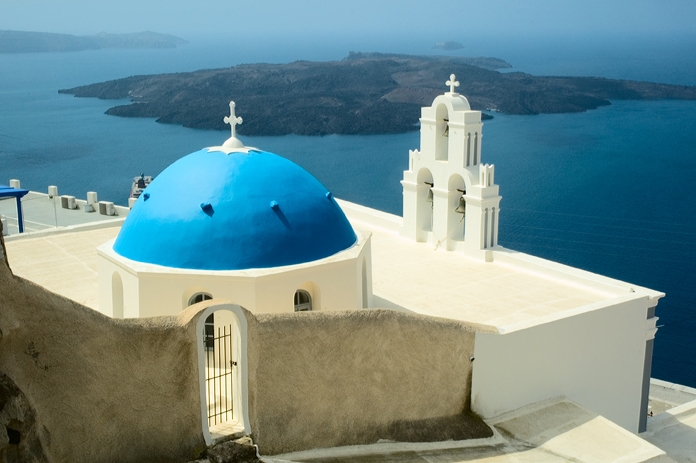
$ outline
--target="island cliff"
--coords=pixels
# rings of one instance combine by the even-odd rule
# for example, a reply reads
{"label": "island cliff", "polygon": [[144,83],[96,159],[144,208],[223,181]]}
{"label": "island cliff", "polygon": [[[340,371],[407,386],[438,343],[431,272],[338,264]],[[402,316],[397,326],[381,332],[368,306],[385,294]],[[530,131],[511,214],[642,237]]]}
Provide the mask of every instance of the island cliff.
{"label": "island cliff", "polygon": [[0,30],[0,53],[60,52],[115,48],[174,48],[178,45],[187,43],[184,39],[171,35],[146,31],[137,33],[123,34],[112,34],[104,32],[90,36],[77,36],[69,34]]}
{"label": "island cliff", "polygon": [[492,58],[458,58],[352,53],[349,57],[337,62],[317,62],[299,61],[287,64],[245,64],[229,68],[172,74],[137,76],[58,91],[80,97],[94,97],[102,99],[130,99],[132,104],[112,107],[106,114],[125,117],[152,117],[162,122],[203,129],[225,129],[223,118],[229,109],[222,102],[233,100],[237,102],[238,113],[245,121],[237,130],[241,135],[282,135],[292,133],[302,135],[395,133],[417,130],[421,107],[446,90],[445,82],[453,72],[460,83],[457,91],[467,97],[473,109],[499,111],[503,113],[524,115],[580,112],[610,104],[610,99],[696,99],[696,87],[680,86],[590,77],[541,77],[518,72],[502,73],[492,69],[511,66],[503,61]]}

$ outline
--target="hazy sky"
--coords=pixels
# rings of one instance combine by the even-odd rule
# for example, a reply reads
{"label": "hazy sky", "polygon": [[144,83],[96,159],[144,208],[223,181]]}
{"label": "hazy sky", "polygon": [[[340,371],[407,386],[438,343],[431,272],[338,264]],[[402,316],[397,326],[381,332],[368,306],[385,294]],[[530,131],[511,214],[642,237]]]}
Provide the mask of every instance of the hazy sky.
{"label": "hazy sky", "polygon": [[0,0],[0,29],[41,31],[80,34],[91,34],[104,31],[119,33],[149,30],[187,37],[222,35],[233,33],[269,35],[327,36],[383,35],[410,36],[420,34],[453,38],[466,34],[503,34],[507,35],[608,33],[621,35],[692,34],[696,31],[696,0],[477,0],[340,0],[108,0]]}

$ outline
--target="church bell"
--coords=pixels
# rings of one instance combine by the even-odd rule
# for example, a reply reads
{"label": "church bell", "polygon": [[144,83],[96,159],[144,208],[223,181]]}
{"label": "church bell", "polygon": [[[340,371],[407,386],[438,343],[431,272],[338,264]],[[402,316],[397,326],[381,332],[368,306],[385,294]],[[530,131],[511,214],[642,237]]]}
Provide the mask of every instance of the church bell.
{"label": "church bell", "polygon": [[464,198],[464,193],[465,195],[467,191],[458,189],[456,190],[463,194],[459,197],[459,203],[455,210],[455,212],[460,213],[465,216],[466,202]]}
{"label": "church bell", "polygon": [[426,201],[432,203],[434,202],[434,197],[432,189],[434,185],[433,183],[427,182],[423,182],[430,187],[428,191],[428,195],[427,196]]}
{"label": "church bell", "polygon": [[457,207],[455,210],[455,212],[463,214],[465,214],[466,204],[466,202],[463,196],[461,197],[460,197],[458,206]]}

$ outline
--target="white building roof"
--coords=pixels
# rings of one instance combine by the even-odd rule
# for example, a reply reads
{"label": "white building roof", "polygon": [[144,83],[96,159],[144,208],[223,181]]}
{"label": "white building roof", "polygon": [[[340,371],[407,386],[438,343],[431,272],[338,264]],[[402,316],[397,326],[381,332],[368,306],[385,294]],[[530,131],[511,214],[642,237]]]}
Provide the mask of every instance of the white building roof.
{"label": "white building roof", "polygon": [[658,299],[664,295],[658,292],[521,253],[501,248],[494,252],[494,262],[487,262],[467,257],[460,253],[435,250],[431,244],[414,242],[398,235],[400,218],[341,200],[341,206],[355,229],[372,232],[373,291],[375,298],[374,307],[399,308],[423,314],[481,324],[501,333],[586,311],[613,304],[621,300],[645,297]]}
{"label": "white building roof", "polygon": [[[430,244],[413,242],[398,236],[398,217],[343,201],[339,201],[354,228],[372,233],[372,266],[374,307],[397,308],[428,315],[487,325],[492,331],[505,332],[568,315],[572,311],[584,311],[615,303],[617,298],[662,297],[660,293],[527,255],[506,250],[497,251],[494,263],[476,260],[455,252],[435,251]],[[95,309],[98,307],[97,264],[96,247],[116,237],[120,229],[116,227],[47,235],[13,240],[6,243],[11,266],[15,274]]]}

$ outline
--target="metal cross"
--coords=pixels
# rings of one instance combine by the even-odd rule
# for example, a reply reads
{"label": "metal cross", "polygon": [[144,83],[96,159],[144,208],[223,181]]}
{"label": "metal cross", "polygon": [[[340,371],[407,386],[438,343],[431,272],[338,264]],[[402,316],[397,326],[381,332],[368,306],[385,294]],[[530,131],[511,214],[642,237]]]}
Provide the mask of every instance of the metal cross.
{"label": "metal cross", "polygon": [[232,138],[236,138],[236,133],[235,126],[242,123],[244,119],[235,116],[235,105],[234,101],[229,102],[230,112],[230,116],[226,116],[223,120],[226,124],[230,124],[231,128],[231,134]]}
{"label": "metal cross", "polygon": [[450,80],[448,80],[445,84],[450,86],[450,93],[455,93],[455,87],[457,87],[459,86],[459,82],[455,80],[455,74],[451,74],[450,76]]}

